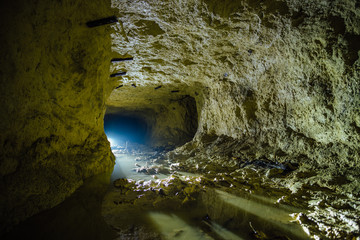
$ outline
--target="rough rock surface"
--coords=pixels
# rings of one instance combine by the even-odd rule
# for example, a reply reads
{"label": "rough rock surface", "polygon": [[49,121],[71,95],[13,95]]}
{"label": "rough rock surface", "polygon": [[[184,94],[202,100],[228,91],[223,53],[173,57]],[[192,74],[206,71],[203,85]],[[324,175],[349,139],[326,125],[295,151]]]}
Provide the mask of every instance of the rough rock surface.
{"label": "rough rock surface", "polygon": [[[87,29],[84,22],[114,14],[109,10],[110,2],[65,0],[52,2],[14,0],[0,5],[1,48],[0,139],[0,206],[1,226],[5,227],[60,202],[80,185],[84,178],[109,169],[113,164],[113,158],[103,130],[104,103],[129,114],[144,116],[152,128],[154,145],[180,144],[183,137],[190,139],[194,126],[198,126],[194,140],[176,151],[184,155],[184,159],[236,165],[234,161],[261,160],[284,163],[289,161],[299,164],[298,172],[285,179],[284,184],[295,192],[305,186],[325,188],[345,194],[348,198],[360,196],[359,176],[360,90],[359,80],[360,68],[360,6],[357,0],[330,0],[312,1],[286,0],[225,1],[207,0],[168,1],[146,0],[113,0],[112,4],[121,23],[113,25],[113,54],[110,50],[110,27]],[[133,61],[109,65],[111,57],[134,57]],[[112,72],[127,71],[127,75],[120,78],[109,78],[109,68]]]}
{"label": "rough rock surface", "polygon": [[103,129],[104,102],[112,90],[112,84],[109,84],[109,68],[111,56],[110,41],[111,27],[87,28],[85,23],[90,20],[111,16],[110,1],[76,1],[72,0],[56,1],[1,1],[0,11],[1,47],[1,64],[0,79],[1,83],[0,106],[0,232],[9,226],[44,209],[55,206],[72,193],[80,186],[85,178],[111,169],[115,161]]}
{"label": "rough rock surface", "polygon": [[[129,85],[134,84],[146,94],[136,99],[138,104],[150,104],[149,96],[156,93],[154,89],[157,85],[169,86],[173,89],[180,88],[183,94],[190,95],[196,99],[199,127],[192,148],[205,148],[204,141],[214,141],[220,136],[235,144],[229,154],[235,156],[237,150],[245,158],[259,159],[263,158],[281,162],[291,159],[321,171],[328,178],[323,181],[328,182],[337,178],[357,174],[359,168],[360,90],[359,80],[360,68],[359,52],[360,48],[360,10],[358,1],[298,1],[294,0],[278,1],[224,1],[220,3],[212,0],[166,1],[113,1],[112,6],[119,9],[121,24],[114,26],[113,49],[118,55],[134,57],[134,61],[112,66],[112,71],[125,70],[129,73],[117,82],[125,86],[118,92],[114,91],[109,100],[122,98],[134,90]],[[359,194],[359,184],[357,176],[349,190],[355,188]],[[169,99],[171,94],[167,95],[162,99]],[[122,107],[121,100],[116,105]]]}

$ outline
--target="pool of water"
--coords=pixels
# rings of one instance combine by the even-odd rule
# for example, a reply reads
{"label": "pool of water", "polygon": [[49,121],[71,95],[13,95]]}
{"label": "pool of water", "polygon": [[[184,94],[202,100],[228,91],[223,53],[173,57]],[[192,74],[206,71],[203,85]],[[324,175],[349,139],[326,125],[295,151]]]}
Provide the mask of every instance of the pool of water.
{"label": "pool of water", "polygon": [[59,205],[53,208],[40,213],[32,217],[18,225],[10,232],[6,236],[2,236],[1,239],[12,240],[17,239],[21,240],[26,239],[49,240],[50,239],[58,240],[71,239],[83,240],[96,239],[107,240],[116,239],[118,235],[105,221],[101,213],[101,207],[104,196],[109,189],[110,181],[110,172],[87,179],[81,187],[72,195]]}
{"label": "pool of water", "polygon": [[[211,187],[197,184],[202,188],[190,203],[179,203],[174,195],[170,196],[165,186],[175,178],[179,179],[177,183],[180,187],[175,195],[180,195],[192,188],[192,184],[203,177],[201,173],[192,173],[177,171],[170,168],[173,163],[162,160],[156,152],[134,152],[115,149],[116,163],[111,178],[111,183],[120,178],[126,179],[123,187],[113,187],[107,192],[102,205],[102,214],[105,220],[118,234],[118,239],[220,239],[226,240],[257,239],[269,239],[273,238],[286,239],[308,239],[309,237],[291,215],[301,210],[282,206],[272,199],[264,196],[250,194],[238,195],[228,193],[229,187],[211,185]],[[132,189],[125,187],[127,180],[133,185]],[[168,173],[161,173],[151,170],[159,168]],[[149,188],[141,188],[141,183]],[[180,196],[180,200],[184,202]]]}
{"label": "pool of water", "polygon": [[[154,179],[154,177],[162,179],[169,176],[164,174],[159,173],[155,173],[155,169],[153,174],[145,173],[146,169],[151,169],[155,166],[151,161],[145,157],[140,157],[136,155],[130,154],[122,153],[120,154],[115,154],[116,157],[114,169],[111,175],[111,182],[115,181],[116,179],[123,178],[137,180],[150,180]],[[138,171],[143,169],[144,171]]]}
{"label": "pool of water", "polygon": [[[207,184],[207,179],[204,184],[202,174],[177,171],[171,168],[172,163],[168,162],[162,153],[151,150],[142,151],[117,148],[113,150],[116,160],[113,172],[100,175],[89,179],[73,195],[58,206],[33,217],[18,226],[3,239],[100,239],[104,240],[117,239],[182,239],[186,240],[195,239],[220,239],[224,240],[259,239],[309,239],[309,237],[291,215],[301,211],[276,203],[275,199],[271,199],[265,196],[250,194],[233,194],[231,188],[227,186],[216,185],[217,181]],[[113,185],[120,177],[125,182],[131,182],[134,188],[118,188]],[[171,193],[163,183],[170,183],[175,180],[177,189]],[[191,201],[185,201],[184,196],[190,197]],[[138,188],[141,184],[148,187]]]}
{"label": "pool of water", "polygon": [[178,202],[175,197],[170,195],[166,190],[161,195],[159,189],[140,191],[139,189],[128,192],[114,188],[106,194],[102,207],[102,213],[106,221],[118,234],[120,239],[163,239],[167,240],[178,239],[217,239],[221,240],[262,239],[309,239],[309,236],[295,220],[291,215],[299,209],[293,209],[270,202],[261,200],[261,198],[248,195],[241,196],[227,193],[227,188],[218,189],[210,188],[199,192],[194,201],[184,204]]}

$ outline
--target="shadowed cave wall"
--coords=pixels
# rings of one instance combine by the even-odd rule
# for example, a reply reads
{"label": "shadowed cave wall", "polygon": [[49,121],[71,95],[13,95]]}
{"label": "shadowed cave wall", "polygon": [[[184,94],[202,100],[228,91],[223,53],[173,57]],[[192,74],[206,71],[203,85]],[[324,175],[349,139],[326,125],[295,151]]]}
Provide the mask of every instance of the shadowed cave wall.
{"label": "shadowed cave wall", "polygon": [[[142,117],[152,126],[153,146],[179,145],[187,142],[195,132],[194,140],[177,149],[174,153],[203,158],[210,162],[215,155],[228,162],[234,159],[266,159],[277,162],[291,161],[315,173],[310,181],[339,192],[359,194],[359,166],[360,102],[359,91],[360,9],[357,1],[299,1],[295,0],[277,1],[225,1],[221,4],[214,0],[164,1],[85,1],[27,2],[17,0],[1,4],[1,73],[0,204],[1,226],[11,225],[44,209],[55,206],[82,184],[84,178],[112,169],[113,159],[103,128],[105,106]],[[110,27],[87,29],[84,22],[114,14],[118,16],[120,23]],[[135,61],[110,65],[110,58],[130,55]],[[121,78],[109,78],[111,72],[127,70],[127,75]]]}
{"label": "shadowed cave wall", "polygon": [[85,24],[87,21],[107,16],[112,14],[109,1],[24,1],[17,0],[13,1],[2,1],[0,6],[1,54],[0,133],[0,230],[40,211],[57,205],[78,188],[85,178],[113,169],[114,159],[103,129],[104,104],[112,89],[111,82],[108,78],[111,55],[110,28],[88,29]]}

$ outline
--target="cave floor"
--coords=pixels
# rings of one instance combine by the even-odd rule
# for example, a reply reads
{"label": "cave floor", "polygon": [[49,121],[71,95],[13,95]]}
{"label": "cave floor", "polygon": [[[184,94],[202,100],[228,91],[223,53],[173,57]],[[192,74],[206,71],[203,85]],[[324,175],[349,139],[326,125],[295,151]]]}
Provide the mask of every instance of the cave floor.
{"label": "cave floor", "polygon": [[112,175],[113,187],[107,192],[102,205],[102,213],[106,222],[118,233],[120,239],[267,239],[271,238],[286,239],[305,239],[309,237],[295,220],[301,210],[277,203],[275,199],[269,199],[265,196],[243,192],[234,194],[230,193],[234,185],[223,175],[209,179],[210,175],[202,173],[188,172],[186,168],[177,163],[173,163],[167,159],[154,153],[129,153],[123,149],[114,151],[116,158],[116,164]]}
{"label": "cave floor", "polygon": [[[342,195],[316,185],[303,184],[295,190],[287,186],[290,176],[297,171],[297,166],[287,165],[276,165],[260,161],[245,162],[231,166],[221,164],[221,161],[193,161],[180,155],[158,151],[142,146],[136,146],[132,148],[117,147],[112,149],[117,161],[113,172],[97,176],[90,179],[68,199],[58,206],[35,216],[16,227],[5,239],[176,239],[331,239],[359,239],[359,200]],[[301,172],[303,179],[310,177],[311,173]]]}
{"label": "cave floor", "polygon": [[118,235],[106,223],[101,215],[101,203],[109,187],[110,176],[111,172],[88,178],[81,187],[61,204],[51,209],[42,212],[30,218],[16,226],[11,232],[0,239],[52,239],[56,240],[71,239],[100,239],[104,240],[113,239]]}
{"label": "cave floor", "polygon": [[[105,220],[117,233],[120,239],[310,239],[359,239],[359,230],[358,219],[360,203],[356,197],[338,194],[330,189],[305,181],[315,173],[305,171],[295,164],[278,164],[260,160],[252,161],[239,161],[234,165],[225,164],[221,157],[214,161],[204,154],[200,157],[179,155],[175,151],[167,153],[144,148],[139,150],[119,148],[113,150],[117,160],[112,177],[112,186],[105,196],[102,205],[102,214]],[[292,176],[297,176],[296,181]]]}

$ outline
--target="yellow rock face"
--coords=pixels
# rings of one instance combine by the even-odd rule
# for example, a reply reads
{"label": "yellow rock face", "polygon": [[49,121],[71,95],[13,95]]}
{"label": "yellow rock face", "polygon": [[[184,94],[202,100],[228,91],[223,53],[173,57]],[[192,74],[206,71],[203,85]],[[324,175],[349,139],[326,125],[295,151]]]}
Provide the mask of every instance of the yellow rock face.
{"label": "yellow rock face", "polygon": [[[117,81],[124,86],[113,92],[108,100],[109,105],[121,107],[129,107],[127,100],[131,99],[136,106],[145,105],[152,106],[153,97],[159,97],[163,107],[169,106],[167,100],[172,98],[170,89],[180,89],[182,93],[193,97],[196,101],[199,127],[194,140],[201,146],[202,135],[228,136],[241,143],[240,151],[246,155],[282,161],[289,157],[305,160],[312,165],[341,166],[355,166],[359,160],[359,69],[360,15],[358,3],[354,1],[329,1],[304,3],[296,0],[280,1],[196,1],[120,1],[112,0],[112,6],[117,9],[121,24],[114,26],[115,31],[112,35],[113,49],[119,56],[131,56],[135,59],[130,62],[115,64],[111,68],[113,72],[126,70],[128,74]],[[153,89],[160,85],[165,86],[157,91]],[[137,88],[132,88],[130,84],[135,84]]]}
{"label": "yellow rock face", "polygon": [[[360,72],[360,8],[357,0],[315,1],[285,0],[250,1],[179,0],[89,1],[64,0],[60,1],[30,1],[12,0],[0,5],[1,52],[0,133],[0,224],[3,228],[59,203],[81,185],[84,178],[112,169],[114,160],[102,126],[106,105],[116,111],[144,118],[153,129],[149,144],[155,146],[178,145],[187,142],[196,133],[193,142],[178,150],[184,154],[196,148],[211,155],[221,153],[227,157],[251,159],[265,158],[274,161],[284,162],[290,160],[304,164],[322,174],[337,177],[347,175],[352,184],[348,191],[355,189],[359,193],[360,88],[359,84]],[[111,26],[87,28],[86,21],[117,15],[120,22]],[[109,64],[113,57],[134,57],[133,61]],[[126,70],[127,75],[109,79],[109,74]]]}
{"label": "yellow rock face", "polygon": [[24,1],[17,0],[1,3],[1,62],[0,157],[0,206],[1,228],[14,223],[47,208],[55,206],[82,184],[82,179],[112,169],[114,159],[103,130],[103,122],[104,102],[112,90],[108,77],[111,56],[109,27],[87,28],[85,22],[111,15],[110,2],[104,1]]}

